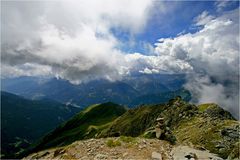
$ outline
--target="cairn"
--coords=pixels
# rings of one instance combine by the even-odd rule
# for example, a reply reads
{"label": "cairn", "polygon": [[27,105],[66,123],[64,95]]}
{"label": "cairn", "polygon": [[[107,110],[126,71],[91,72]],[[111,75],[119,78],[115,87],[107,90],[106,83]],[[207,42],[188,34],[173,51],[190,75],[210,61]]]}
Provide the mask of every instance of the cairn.
{"label": "cairn", "polygon": [[157,117],[156,122],[157,123],[155,127],[156,134],[156,138],[160,139],[161,135],[165,133],[165,128],[164,130],[165,127],[164,122],[164,118],[158,118]]}

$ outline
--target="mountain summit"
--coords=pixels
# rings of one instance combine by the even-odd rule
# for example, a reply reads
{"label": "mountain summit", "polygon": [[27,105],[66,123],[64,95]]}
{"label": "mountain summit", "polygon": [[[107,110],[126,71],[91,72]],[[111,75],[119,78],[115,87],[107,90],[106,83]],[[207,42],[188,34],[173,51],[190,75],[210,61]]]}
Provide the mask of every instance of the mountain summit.
{"label": "mountain summit", "polygon": [[[143,139],[150,138],[154,140],[160,139],[161,144],[163,140],[173,148],[179,145],[185,145],[197,149],[209,151],[223,158],[227,158],[229,156],[234,157],[238,157],[239,122],[228,112],[224,110],[216,104],[204,104],[197,106],[186,102],[181,99],[181,97],[178,97],[165,104],[153,105],[143,105],[136,108],[127,110],[123,107],[112,103],[107,103],[98,105],[94,105],[87,108],[46,136],[33,147],[28,153],[38,152],[44,150],[50,153],[49,148],[54,148],[56,147],[65,148],[73,142],[93,138],[102,138],[113,137],[133,137]],[[112,139],[107,145],[114,146],[120,145],[117,140]],[[80,155],[84,157],[88,155]],[[35,158],[31,156],[27,158]],[[43,156],[40,158],[47,158]]]}

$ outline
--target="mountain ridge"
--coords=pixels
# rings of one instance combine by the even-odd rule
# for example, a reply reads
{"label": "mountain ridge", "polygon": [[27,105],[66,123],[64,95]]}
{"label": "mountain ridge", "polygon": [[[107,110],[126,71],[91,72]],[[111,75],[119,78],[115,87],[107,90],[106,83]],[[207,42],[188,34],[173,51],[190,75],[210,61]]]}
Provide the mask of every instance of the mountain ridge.
{"label": "mountain ridge", "polygon": [[10,158],[14,157],[17,152],[20,152],[43,135],[52,130],[60,124],[65,121],[76,113],[80,111],[80,109],[69,105],[65,105],[55,101],[47,99],[43,100],[29,100],[19,96],[9,93],[1,91],[1,119],[2,117],[1,126],[1,134],[2,132],[1,141],[1,158]]}
{"label": "mountain ridge", "polygon": [[[197,146],[200,148],[205,148],[211,152],[217,154],[223,158],[227,158],[236,148],[239,136],[239,123],[229,112],[224,110],[215,104],[205,104],[198,106],[185,102],[179,97],[176,98],[171,100],[167,104],[147,105],[143,105],[133,109],[128,109],[121,115],[117,117],[112,121],[109,121],[105,127],[90,127],[79,137],[72,135],[70,136],[76,138],[68,141],[67,127],[69,121],[60,126],[60,130],[52,132],[53,136],[46,135],[29,153],[37,152],[48,148],[57,147],[62,147],[71,144],[72,142],[92,138],[101,138],[125,136],[136,137],[151,138],[155,137],[156,130],[155,129],[156,121],[160,116],[165,120],[164,124],[166,127],[166,133],[162,136],[160,138],[169,142],[173,145],[176,143],[179,144],[184,144]],[[86,125],[83,123],[79,123],[75,120],[75,124],[82,125]],[[63,135],[62,140],[58,139],[59,135]],[[83,136],[87,134],[89,136]],[[86,112],[92,111],[90,110]]]}

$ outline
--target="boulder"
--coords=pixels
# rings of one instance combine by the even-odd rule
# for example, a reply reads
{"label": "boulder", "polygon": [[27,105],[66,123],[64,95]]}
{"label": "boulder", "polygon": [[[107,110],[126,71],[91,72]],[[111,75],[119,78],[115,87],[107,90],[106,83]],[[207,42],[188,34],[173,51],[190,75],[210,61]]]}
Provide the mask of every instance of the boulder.
{"label": "boulder", "polygon": [[162,160],[162,155],[160,153],[156,152],[152,152],[152,156],[151,156],[153,160]]}

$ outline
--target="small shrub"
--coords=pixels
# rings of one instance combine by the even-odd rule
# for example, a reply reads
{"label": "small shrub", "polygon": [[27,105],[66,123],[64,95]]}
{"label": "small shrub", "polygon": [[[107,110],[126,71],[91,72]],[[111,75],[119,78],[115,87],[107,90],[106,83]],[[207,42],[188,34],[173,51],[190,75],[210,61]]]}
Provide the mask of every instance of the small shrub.
{"label": "small shrub", "polygon": [[129,143],[135,143],[136,141],[136,139],[132,137],[121,136],[120,139],[122,142]]}
{"label": "small shrub", "polygon": [[153,139],[151,138],[156,138],[156,133],[153,129],[152,131],[146,131],[143,135],[144,138]]}
{"label": "small shrub", "polygon": [[173,145],[174,144],[176,144],[176,137],[172,134],[165,134],[165,138],[164,139],[168,141]]}
{"label": "small shrub", "polygon": [[110,140],[107,140],[106,144],[108,147],[112,147],[121,146],[121,142],[118,140],[108,139]]}

